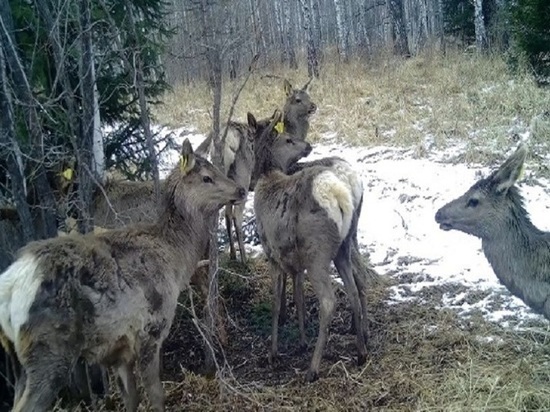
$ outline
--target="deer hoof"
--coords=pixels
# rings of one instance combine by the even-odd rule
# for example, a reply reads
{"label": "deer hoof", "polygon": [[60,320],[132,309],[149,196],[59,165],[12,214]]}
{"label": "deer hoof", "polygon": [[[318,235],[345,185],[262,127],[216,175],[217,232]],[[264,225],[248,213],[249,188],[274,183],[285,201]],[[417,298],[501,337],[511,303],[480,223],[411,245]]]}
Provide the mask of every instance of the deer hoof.
{"label": "deer hoof", "polygon": [[317,381],[319,377],[317,372],[316,371],[308,370],[308,371],[305,378],[307,382],[311,383]]}

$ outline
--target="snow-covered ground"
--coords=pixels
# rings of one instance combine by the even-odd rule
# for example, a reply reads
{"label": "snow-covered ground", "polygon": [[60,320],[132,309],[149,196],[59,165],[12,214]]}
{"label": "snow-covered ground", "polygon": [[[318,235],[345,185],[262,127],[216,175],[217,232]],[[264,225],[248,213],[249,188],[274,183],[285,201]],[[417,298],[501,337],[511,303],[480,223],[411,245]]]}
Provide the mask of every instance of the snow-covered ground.
{"label": "snow-covered ground", "polygon": [[[348,147],[333,143],[328,138],[326,144],[316,144],[308,160],[333,155],[341,156],[355,166],[362,176],[365,188],[363,208],[359,225],[359,241],[362,248],[369,251],[371,260],[378,272],[398,278],[398,284],[392,288],[391,300],[395,302],[422,298],[421,290],[435,286],[442,293],[441,306],[454,308],[466,314],[478,309],[487,319],[504,324],[510,319],[519,324],[528,319],[542,319],[514,297],[499,283],[481,249],[481,240],[457,231],[441,231],[433,218],[437,209],[449,201],[461,195],[479,178],[488,174],[493,169],[452,163],[448,160],[457,156],[463,149],[460,143],[445,151],[430,150],[428,157],[416,158],[414,149],[401,149],[383,146],[368,148]],[[550,181],[538,177],[519,184],[533,223],[542,230],[550,231]],[[246,215],[248,222],[247,245],[252,253],[261,253],[261,247],[254,238],[253,227],[252,192],[247,203]],[[177,129],[174,133],[179,144],[187,136],[195,148],[205,136]],[[172,151],[164,154],[161,164],[163,177],[177,161],[178,153]],[[529,175],[529,164],[524,175]],[[508,154],[516,149],[512,146]]]}

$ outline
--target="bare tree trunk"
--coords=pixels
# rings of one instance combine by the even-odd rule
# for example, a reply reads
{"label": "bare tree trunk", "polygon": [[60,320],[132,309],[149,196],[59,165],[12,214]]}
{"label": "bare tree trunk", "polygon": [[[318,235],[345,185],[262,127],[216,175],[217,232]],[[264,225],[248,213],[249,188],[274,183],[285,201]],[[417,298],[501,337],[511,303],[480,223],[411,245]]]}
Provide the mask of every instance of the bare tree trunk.
{"label": "bare tree trunk", "polygon": [[285,45],[288,58],[289,66],[292,69],[297,69],[298,65],[296,57],[295,46],[295,40],[294,36],[293,23],[291,19],[290,4],[290,0],[283,0],[283,8],[285,24],[286,36],[286,40]]}
{"label": "bare tree trunk", "polygon": [[314,41],[312,29],[312,17],[309,0],[300,0],[302,12],[303,20],[303,28],[305,32],[306,36],[307,47],[307,51],[308,73],[310,77],[319,77],[319,66],[317,52]]}
{"label": "bare tree trunk", "polygon": [[81,203],[81,218],[79,221],[79,228],[82,233],[88,233],[93,231],[93,219],[92,202],[94,183],[92,175],[94,131],[95,102],[94,95],[95,80],[93,76],[93,62],[91,28],[91,19],[90,0],[80,0],[79,4],[81,32],[81,54],[79,72],[81,80],[80,82],[82,113],[82,131],[78,144],[78,148],[80,155],[80,160],[78,164],[78,170],[79,180],[78,191]]}
{"label": "bare tree trunk", "polygon": [[312,22],[313,40],[315,49],[317,54],[317,58],[319,62],[323,62],[323,52],[321,30],[321,24],[319,6],[319,0],[310,0],[310,4],[312,16]]}
{"label": "bare tree trunk", "polygon": [[348,34],[347,22],[345,19],[345,14],[344,5],[342,4],[342,0],[334,0],[335,7],[336,11],[336,17],[338,36],[338,41],[339,55],[343,58],[344,62],[349,62]]}
{"label": "bare tree trunk", "polygon": [[[8,170],[12,184],[11,187],[12,193],[22,229],[24,244],[37,238],[34,228],[31,214],[27,200],[25,185],[25,176],[19,148],[15,135],[13,114],[13,110],[8,83],[3,47],[0,50],[0,151],[2,154],[2,158],[7,160],[7,164]],[[9,158],[13,156],[13,160]]]}
{"label": "bare tree trunk", "polygon": [[474,15],[475,31],[476,43],[476,47],[479,52],[484,52],[487,48],[487,39],[486,30],[483,12],[483,0],[474,0],[475,13]]}
{"label": "bare tree trunk", "polygon": [[402,56],[408,56],[410,53],[407,42],[407,38],[406,34],[405,29],[403,6],[403,0],[388,0],[389,5],[389,9],[390,19],[392,23],[394,48],[395,53]]}

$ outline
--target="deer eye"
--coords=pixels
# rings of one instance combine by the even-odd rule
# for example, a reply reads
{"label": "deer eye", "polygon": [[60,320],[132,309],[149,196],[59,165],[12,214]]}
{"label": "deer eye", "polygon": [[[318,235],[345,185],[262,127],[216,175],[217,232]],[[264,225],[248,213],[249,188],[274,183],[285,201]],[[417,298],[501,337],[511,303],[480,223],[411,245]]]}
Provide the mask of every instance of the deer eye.
{"label": "deer eye", "polygon": [[302,101],[302,99],[297,97],[296,99],[295,97],[295,102],[297,103],[301,103]]}
{"label": "deer eye", "polygon": [[203,182],[208,183],[213,183],[213,180],[208,176],[204,176],[203,178]]}
{"label": "deer eye", "polygon": [[475,198],[470,198],[467,203],[466,207],[469,207],[473,208],[479,205],[479,199]]}
{"label": "deer eye", "polygon": [[293,144],[294,143],[292,139],[291,138],[287,138],[286,142],[290,144]]}

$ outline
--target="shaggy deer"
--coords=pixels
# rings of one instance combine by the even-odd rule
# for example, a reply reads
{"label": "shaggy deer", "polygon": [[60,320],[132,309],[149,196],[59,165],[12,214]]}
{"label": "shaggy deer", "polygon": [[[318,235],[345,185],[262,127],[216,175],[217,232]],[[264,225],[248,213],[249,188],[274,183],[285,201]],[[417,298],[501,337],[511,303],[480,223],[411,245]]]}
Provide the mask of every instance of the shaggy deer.
{"label": "shaggy deer", "polygon": [[[251,192],[255,184],[251,179],[254,166],[254,137],[259,122],[265,126],[269,123],[269,119],[257,121],[248,113],[247,118],[248,124],[230,121],[227,125],[228,129],[222,155],[225,174],[239,184],[248,187]],[[311,79],[300,89],[294,89],[290,83],[285,78],[284,89],[286,98],[283,109],[283,127],[286,132],[301,140],[305,140],[309,127],[309,117],[316,112],[317,108],[307,92]],[[243,222],[244,204],[235,207],[228,205],[225,209],[225,218],[231,259],[236,260],[236,253],[231,228],[234,227],[242,263],[246,264],[246,254],[242,229]],[[212,139],[212,132],[197,148],[198,153],[209,153],[213,150]]]}
{"label": "shaggy deer", "polygon": [[88,361],[114,367],[127,411],[136,411],[139,403],[134,367],[138,366],[153,411],[164,411],[164,393],[159,374],[159,354],[162,343],[169,333],[180,292],[186,288],[208,241],[207,221],[226,203],[245,201],[246,190],[227,178],[206,160],[194,154],[188,139],[183,143],[180,165],[173,170],[164,183],[163,204],[156,224],[141,224],[96,235],[71,235],[30,243],[20,251],[17,259],[0,277],[0,321],[2,341],[13,344],[18,358],[25,370],[25,389],[16,393],[13,411],[47,411],[75,362],[82,356]]}
{"label": "shaggy deer", "polygon": [[495,171],[485,178],[478,181],[462,196],[448,203],[437,211],[435,219],[443,230],[457,230],[481,238],[483,252],[501,283],[505,285],[510,292],[521,299],[535,311],[550,319],[550,233],[539,230],[531,222],[523,205],[523,199],[514,183],[521,177],[527,150],[523,142],[512,155]]}
{"label": "shaggy deer", "polygon": [[320,321],[319,332],[313,356],[306,378],[310,382],[317,379],[322,355],[328,336],[328,330],[334,311],[336,300],[331,282],[330,265],[332,260],[343,280],[352,305],[357,332],[358,363],[363,364],[366,359],[366,306],[360,296],[366,292],[365,276],[360,276],[352,270],[351,251],[357,228],[355,205],[359,203],[362,193],[355,190],[331,168],[320,166],[307,168],[292,175],[282,173],[300,158],[310,153],[311,146],[284,133],[280,134],[273,128],[278,121],[276,115],[256,143],[256,161],[254,175],[259,176],[255,190],[254,208],[256,215],[258,233],[271,270],[273,287],[272,337],[271,360],[277,356],[278,346],[278,324],[284,274],[289,272],[295,279],[295,296],[302,300],[297,303],[300,327],[300,345],[305,347],[305,331],[303,325],[303,304],[302,277],[305,269],[319,300]]}
{"label": "shaggy deer", "polygon": [[[348,162],[341,158],[336,156],[332,156],[310,161],[302,161],[295,163],[289,167],[286,173],[291,175],[301,171],[307,168],[319,166],[330,168],[339,178],[348,184],[351,190],[355,192],[354,201],[354,221],[358,222],[360,217],[363,200],[363,188],[361,179],[359,175]],[[360,252],[357,237],[357,230],[354,230],[353,243],[351,247],[351,251],[352,267],[357,276],[363,276],[360,274],[366,274],[365,282],[369,284],[374,284],[378,279],[378,274],[371,266],[369,261],[364,262]],[[286,321],[286,281],[287,277],[285,273],[283,280],[283,290],[281,300],[281,309],[279,323],[283,325]],[[303,302],[304,297],[294,296],[295,302]],[[363,305],[366,309],[366,296],[360,295]],[[354,320],[352,321],[350,332],[356,333]],[[295,285],[294,290],[302,288],[300,285]],[[300,282],[301,278],[297,278],[296,281]],[[298,310],[305,310],[298,306]]]}

